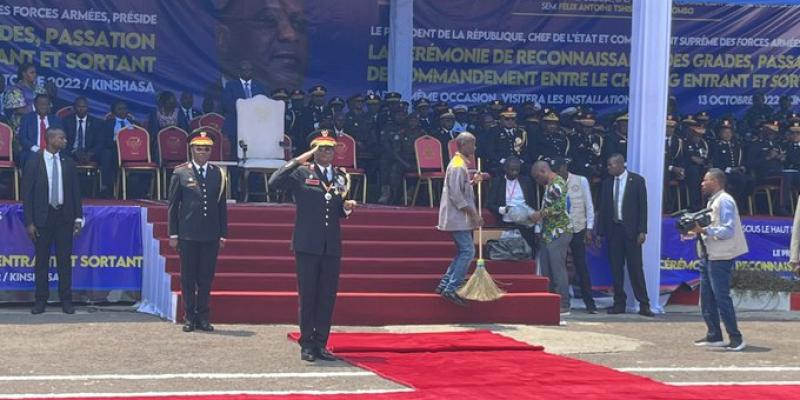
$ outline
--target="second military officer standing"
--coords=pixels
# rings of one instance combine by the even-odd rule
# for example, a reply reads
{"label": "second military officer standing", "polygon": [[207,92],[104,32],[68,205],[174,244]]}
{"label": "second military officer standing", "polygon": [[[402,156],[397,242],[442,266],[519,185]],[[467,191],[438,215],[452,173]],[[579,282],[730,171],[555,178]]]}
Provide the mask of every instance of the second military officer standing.
{"label": "second military officer standing", "polygon": [[169,219],[169,245],[177,250],[180,256],[182,296],[185,313],[184,332],[191,332],[197,329],[204,331],[213,331],[213,327],[209,322],[209,298],[219,249],[224,247],[227,230],[227,201],[225,197],[226,175],[224,170],[209,163],[213,141],[205,132],[201,132],[190,140],[191,161],[175,168],[170,184],[168,213]]}

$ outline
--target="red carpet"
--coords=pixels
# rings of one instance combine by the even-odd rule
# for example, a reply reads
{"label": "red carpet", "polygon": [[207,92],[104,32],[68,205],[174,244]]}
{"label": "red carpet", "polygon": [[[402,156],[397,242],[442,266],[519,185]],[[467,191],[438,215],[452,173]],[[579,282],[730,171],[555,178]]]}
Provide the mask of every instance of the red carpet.
{"label": "red carpet", "polygon": [[[283,395],[184,396],[180,398],[194,400],[232,400],[236,399],[297,400],[311,399],[326,400],[365,399],[388,400],[428,400],[439,399],[498,400],[503,399],[562,400],[570,399],[593,400],[800,400],[800,386],[731,386],[685,387],[669,386],[653,380],[582,361],[545,353],[542,347],[532,346],[486,331],[407,334],[334,333],[328,347],[346,361],[373,372],[383,377],[414,389],[413,391],[383,394]],[[296,340],[296,332],[289,337]]]}
{"label": "red carpet", "polygon": [[[515,323],[555,325],[559,322],[559,296],[547,293],[548,279],[534,275],[534,262],[487,261],[487,268],[509,293],[503,300],[491,303],[473,304],[461,308],[443,300],[432,292],[455,254],[455,248],[449,235],[436,230],[437,210],[428,208],[385,207],[368,205],[359,209],[342,224],[343,246],[342,273],[333,324],[342,325],[431,324],[454,323]],[[290,249],[295,209],[290,205],[237,204],[229,207],[229,235],[226,247],[220,252],[211,300],[212,322],[227,323],[296,323],[296,286],[294,256]],[[167,220],[166,207],[156,204],[148,206],[148,218],[154,225],[154,234],[160,241],[161,254],[166,258],[166,269],[172,278],[171,289],[179,295],[179,259],[177,253],[167,245]]]}

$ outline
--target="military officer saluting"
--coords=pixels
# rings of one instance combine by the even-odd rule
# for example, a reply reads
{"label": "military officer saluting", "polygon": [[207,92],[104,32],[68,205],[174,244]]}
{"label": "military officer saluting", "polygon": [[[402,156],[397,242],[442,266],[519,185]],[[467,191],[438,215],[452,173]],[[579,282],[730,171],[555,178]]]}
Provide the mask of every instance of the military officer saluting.
{"label": "military officer saluting", "polygon": [[734,197],[738,204],[742,205],[747,204],[746,200],[753,191],[754,187],[754,178],[748,172],[744,165],[744,153],[742,145],[738,142],[734,136],[734,123],[729,119],[723,119],[719,124],[716,130],[716,136],[718,139],[712,147],[712,154],[711,158],[713,167],[723,170],[726,174],[729,191]]}
{"label": "military officer saluting", "polygon": [[[335,170],[332,165],[336,141],[330,130],[316,130],[311,136],[310,150],[290,161],[273,174],[269,181],[270,187],[289,189],[294,195],[296,206],[295,228],[293,233],[292,246],[295,255],[298,285],[299,301],[301,360],[312,362],[318,359],[329,361],[337,359],[326,350],[338,285],[341,262],[341,246],[340,219],[349,215],[357,204],[352,200],[345,200],[349,187],[349,180],[345,172]],[[315,162],[307,164],[313,156]]]}
{"label": "military officer saluting", "polygon": [[213,141],[203,130],[190,140],[191,161],[175,168],[170,182],[168,214],[169,220],[168,232],[170,246],[177,249],[180,256],[182,297],[185,315],[184,332],[191,332],[197,329],[204,331],[213,331],[213,327],[209,322],[209,298],[219,249],[224,247],[227,230],[227,203],[225,195],[226,173],[223,169],[209,163]]}

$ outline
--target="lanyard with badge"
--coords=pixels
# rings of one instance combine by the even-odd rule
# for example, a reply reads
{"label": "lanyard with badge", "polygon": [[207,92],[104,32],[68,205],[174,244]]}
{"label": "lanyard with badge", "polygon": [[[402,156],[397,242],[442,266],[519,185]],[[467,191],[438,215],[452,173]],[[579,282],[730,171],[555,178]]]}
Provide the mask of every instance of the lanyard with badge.
{"label": "lanyard with badge", "polygon": [[511,199],[512,199],[514,194],[515,194],[517,187],[518,189],[519,184],[518,180],[514,180],[511,189],[510,193],[507,186],[506,189],[506,198],[510,200]]}

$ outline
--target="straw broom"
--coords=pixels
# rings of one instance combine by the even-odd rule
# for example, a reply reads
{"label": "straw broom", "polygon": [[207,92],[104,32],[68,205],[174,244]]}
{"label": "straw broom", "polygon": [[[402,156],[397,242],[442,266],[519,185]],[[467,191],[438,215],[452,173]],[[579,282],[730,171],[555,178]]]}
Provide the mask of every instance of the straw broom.
{"label": "straw broom", "polygon": [[[506,292],[500,289],[485,267],[485,261],[483,257],[482,227],[478,227],[479,243],[479,255],[476,268],[468,281],[460,288],[457,291],[458,296],[469,300],[486,302],[496,300],[502,297]],[[482,213],[482,202],[481,189],[482,185],[478,182],[478,211],[480,216]],[[478,168],[477,173],[481,175],[481,160],[477,159]]]}

